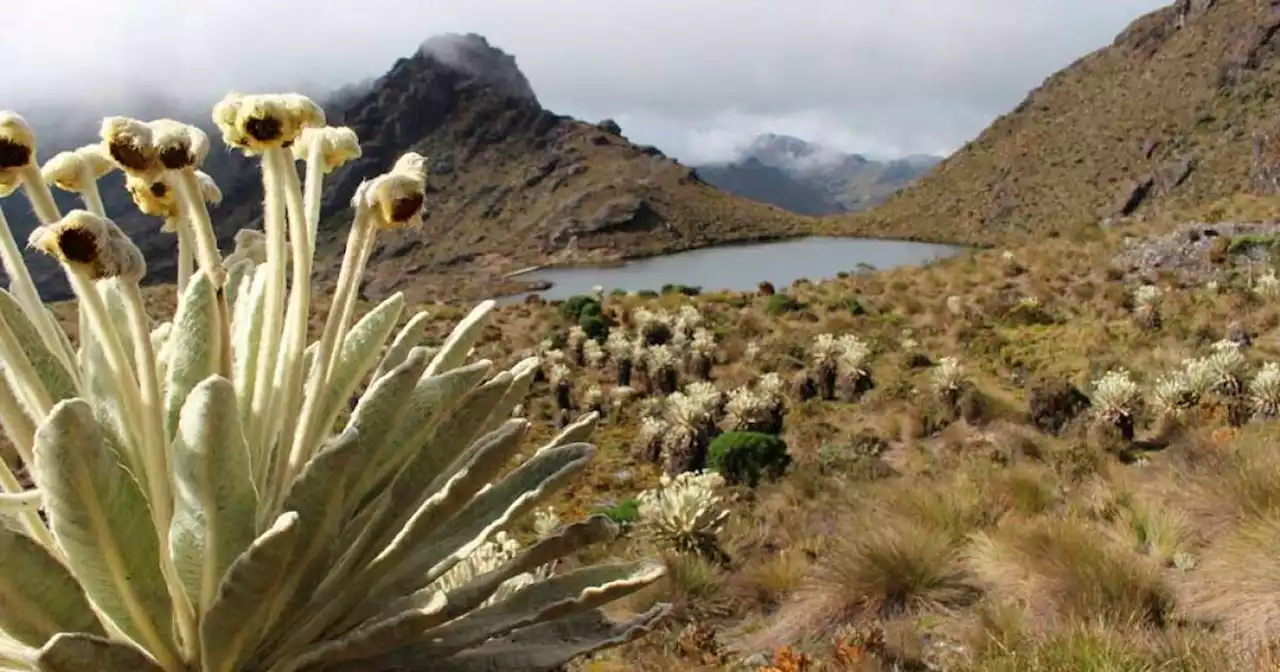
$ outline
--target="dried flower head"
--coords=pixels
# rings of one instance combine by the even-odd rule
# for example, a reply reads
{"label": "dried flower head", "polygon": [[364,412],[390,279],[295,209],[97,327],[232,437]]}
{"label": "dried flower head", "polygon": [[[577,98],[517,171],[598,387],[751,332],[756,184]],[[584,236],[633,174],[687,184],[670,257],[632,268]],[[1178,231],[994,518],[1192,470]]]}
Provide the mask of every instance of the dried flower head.
{"label": "dried flower head", "polygon": [[325,174],[332,172],[347,162],[360,157],[362,152],[356,133],[349,127],[305,127],[292,147],[294,159],[298,161],[306,160],[309,147],[315,142],[319,142],[321,162]]}
{"label": "dried flower head", "polygon": [[125,186],[135,204],[141,212],[147,215],[169,219],[178,217],[180,213],[180,201],[176,187],[162,173],[145,176],[127,172]]}
{"label": "dried flower head", "polygon": [[73,151],[59,152],[42,166],[42,175],[46,181],[67,192],[82,193],[90,186],[85,180],[99,180],[112,170],[114,166],[108,157],[104,155],[102,146],[97,144],[85,146]]}
{"label": "dried flower head", "polygon": [[308,98],[299,94],[247,95],[230,93],[214,106],[212,117],[227,145],[239,148],[250,154],[256,154],[272,148],[286,148],[292,146],[306,127],[322,127],[325,123],[324,111]]}
{"label": "dried flower head", "polygon": [[169,170],[181,170],[191,168],[198,168],[202,165],[209,151],[209,140],[206,133],[196,126],[168,119],[161,119],[149,123],[157,157],[163,167]]}
{"label": "dried flower head", "polygon": [[401,157],[388,173],[379,176],[361,186],[356,195],[356,202],[376,213],[376,226],[381,229],[399,229],[421,225],[425,195],[426,171],[425,157],[414,153],[409,153]]}
{"label": "dried flower head", "polygon": [[155,145],[153,131],[149,125],[139,120],[120,116],[104,118],[100,131],[104,153],[124,171],[150,180],[155,178],[163,168]]}
{"label": "dried flower head", "polygon": [[146,271],[145,261],[139,249],[113,221],[84,210],[73,210],[53,225],[36,227],[29,239],[29,245],[94,280],[117,277],[136,282],[141,280]]}
{"label": "dried flower head", "polygon": [[36,152],[36,140],[29,126],[21,116],[11,111],[0,111],[0,197],[8,196],[21,185],[21,170],[35,160]]}

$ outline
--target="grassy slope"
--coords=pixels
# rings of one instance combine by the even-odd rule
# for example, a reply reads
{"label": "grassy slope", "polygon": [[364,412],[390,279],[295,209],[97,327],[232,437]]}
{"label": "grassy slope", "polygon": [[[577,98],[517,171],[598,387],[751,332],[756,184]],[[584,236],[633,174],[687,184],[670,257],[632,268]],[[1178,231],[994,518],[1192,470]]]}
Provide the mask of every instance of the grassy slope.
{"label": "grassy slope", "polygon": [[[1089,431],[1087,419],[1052,437],[1029,426],[1027,381],[1048,378],[1070,381],[1086,391],[1106,369],[1128,367],[1145,390],[1187,356],[1199,356],[1238,319],[1256,335],[1251,362],[1280,361],[1280,304],[1261,298],[1225,268],[1219,293],[1153,277],[1167,291],[1162,329],[1142,332],[1127,307],[1131,292],[1108,267],[1121,236],[1114,232],[1087,242],[1054,240],[1012,250],[1014,264],[1002,260],[999,252],[977,252],[923,267],[862,274],[787,290],[805,306],[796,312],[769,315],[767,298],[746,294],[609,298],[605,309],[620,319],[633,309],[696,305],[719,340],[714,378],[724,390],[746,382],[762,371],[794,372],[808,365],[808,347],[816,333],[854,333],[872,345],[876,389],[857,403],[790,400],[784,436],[796,461],[783,480],[734,494],[732,521],[720,540],[731,558],[727,566],[671,554],[672,579],[632,601],[675,600],[678,618],[653,637],[578,665],[592,671],[726,668],[752,652],[776,650],[777,669],[888,670],[894,664],[941,664],[958,670],[1263,670],[1256,635],[1277,636],[1270,614],[1280,595],[1271,584],[1276,536],[1258,535],[1276,520],[1280,471],[1271,442],[1280,434],[1271,420],[1230,429],[1222,409],[1210,403],[1173,425],[1162,425],[1150,414],[1139,416],[1137,444],[1127,445]],[[594,437],[602,452],[585,476],[552,504],[566,520],[656,485],[658,470],[638,457],[635,442],[639,404],[613,412]],[[475,355],[505,363],[566,327],[555,306],[521,305],[500,308]],[[931,369],[910,366],[903,342],[909,338],[930,358],[958,357],[978,393],[965,418],[950,419],[930,392]],[[554,432],[552,394],[543,382],[526,403],[535,430],[531,447]],[[434,313],[427,340],[440,340],[467,309],[454,303],[423,306]],[[613,556],[662,553],[638,533],[594,553]],[[594,383],[611,388],[612,368],[574,370],[574,399]],[[1175,222],[1164,218],[1128,229],[1126,235],[1157,234]],[[888,450],[871,460],[856,453],[872,436]],[[1277,203],[1244,200],[1251,212],[1276,215]],[[760,342],[762,357],[749,363],[742,357],[748,341]],[[157,287],[150,297],[161,314],[173,298]],[[1240,214],[1239,203],[1215,206],[1220,217]],[[1192,570],[1174,566],[1178,553],[1196,562]],[[852,298],[868,311],[855,317],[847,308]],[[806,656],[810,668],[787,667]],[[1213,622],[1234,628],[1215,634]]]}
{"label": "grassy slope", "polygon": [[[1089,228],[1115,211],[1116,204],[1132,182],[1155,176],[1155,190],[1138,214],[1202,205],[1250,188],[1253,132],[1274,128],[1274,106],[1269,103],[1280,85],[1280,61],[1276,60],[1273,33],[1280,20],[1276,10],[1253,0],[1218,0],[1205,13],[1189,16],[1181,29],[1173,6],[1140,18],[1107,47],[1085,57],[1047,79],[1020,104],[917,183],[865,215],[841,221],[843,230],[1003,244],[1049,233],[1072,234]],[[1190,159],[1197,164],[1185,183],[1175,187],[1163,186],[1179,162]]]}

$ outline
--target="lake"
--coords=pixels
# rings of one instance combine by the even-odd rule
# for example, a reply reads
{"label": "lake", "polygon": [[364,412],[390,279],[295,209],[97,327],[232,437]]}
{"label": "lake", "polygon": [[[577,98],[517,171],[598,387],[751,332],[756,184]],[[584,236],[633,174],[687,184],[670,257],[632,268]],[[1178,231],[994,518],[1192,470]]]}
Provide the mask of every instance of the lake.
{"label": "lake", "polygon": [[[953,255],[966,249],[958,246],[893,240],[815,236],[774,242],[721,246],[629,261],[622,265],[607,267],[546,268],[517,276],[522,280],[551,282],[551,288],[535,292],[548,300],[563,300],[575,295],[590,294],[594,286],[602,286],[606,292],[616,289],[629,291],[658,290],[667,283],[701,287],[705,291],[729,290],[740,291],[755,290],[761,281],[770,281],[781,291],[800,277],[816,281],[834,277],[839,273],[920,264]],[[499,304],[521,301],[527,293],[500,298]]]}

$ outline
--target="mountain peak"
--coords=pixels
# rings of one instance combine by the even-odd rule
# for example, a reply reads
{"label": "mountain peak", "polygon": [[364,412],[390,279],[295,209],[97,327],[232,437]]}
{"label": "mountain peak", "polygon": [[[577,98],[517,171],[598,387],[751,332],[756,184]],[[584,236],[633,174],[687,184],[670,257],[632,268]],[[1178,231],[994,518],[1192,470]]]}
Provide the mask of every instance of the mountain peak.
{"label": "mountain peak", "polygon": [[417,56],[428,63],[444,67],[485,82],[506,95],[536,102],[537,98],[530,83],[518,66],[514,57],[502,50],[491,45],[485,37],[473,33],[463,34],[449,33],[431,37],[420,45]]}

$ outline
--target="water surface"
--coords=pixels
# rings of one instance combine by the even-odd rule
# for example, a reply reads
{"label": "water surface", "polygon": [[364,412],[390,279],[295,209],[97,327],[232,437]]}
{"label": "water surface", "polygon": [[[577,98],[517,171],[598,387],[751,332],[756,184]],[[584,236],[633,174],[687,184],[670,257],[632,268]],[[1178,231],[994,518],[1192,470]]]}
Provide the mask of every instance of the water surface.
{"label": "water surface", "polygon": [[[549,301],[590,293],[597,284],[608,292],[615,289],[630,291],[659,290],[663,285],[676,284],[701,287],[705,291],[730,290],[739,291],[754,290],[761,281],[769,281],[781,290],[802,277],[815,281],[834,277],[839,273],[921,264],[958,253],[965,248],[950,245],[864,238],[808,237],[781,241],[705,248],[656,257],[634,260],[612,267],[547,268],[520,275],[521,280],[551,282],[552,288],[536,292]],[[525,294],[502,297],[500,304],[520,301]]]}

